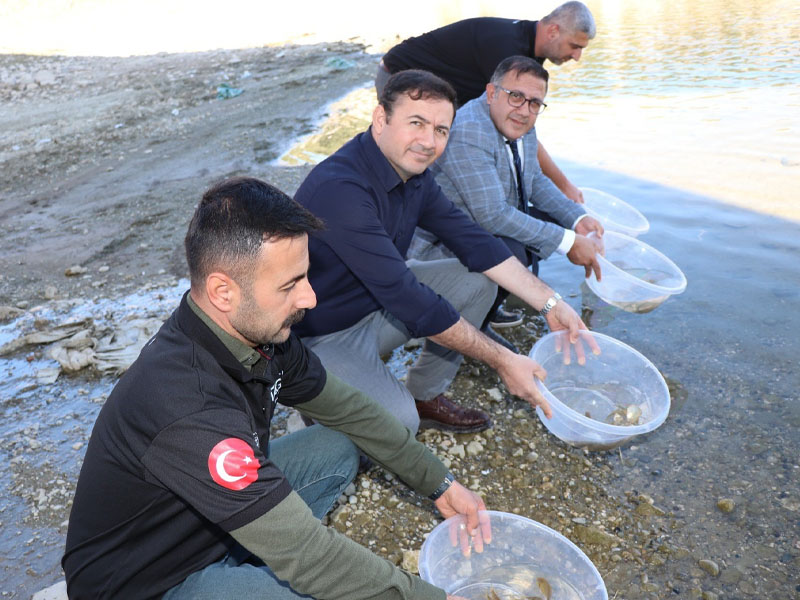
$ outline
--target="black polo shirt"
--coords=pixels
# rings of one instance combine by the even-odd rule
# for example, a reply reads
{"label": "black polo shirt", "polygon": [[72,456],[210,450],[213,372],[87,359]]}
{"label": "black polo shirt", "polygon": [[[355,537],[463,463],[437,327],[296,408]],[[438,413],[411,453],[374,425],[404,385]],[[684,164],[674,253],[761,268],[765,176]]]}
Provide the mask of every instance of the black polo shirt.
{"label": "black polo shirt", "polygon": [[321,363],[293,334],[285,343],[261,349],[267,357],[248,371],[188,305],[185,298],[117,384],[96,421],[78,481],[62,563],[66,574],[70,598],[157,598],[191,574],[222,558],[233,540],[228,534],[263,515],[289,495],[291,488],[281,471],[268,458],[269,423],[277,401],[290,406],[318,397],[327,380]]}
{"label": "black polo shirt", "polygon": [[418,281],[404,261],[416,227],[432,232],[473,272],[483,272],[509,258],[511,254],[506,246],[474,222],[445,196],[428,169],[404,183],[378,147],[370,129],[352,139],[333,155],[315,167],[297,191],[294,199],[325,221],[326,228],[309,238],[310,267],[309,280],[316,293],[318,303],[294,329],[301,337],[323,335],[350,327],[373,311],[385,310],[400,320],[414,337],[424,337],[440,333],[459,321],[459,314],[446,300]]}
{"label": "black polo shirt", "polygon": [[449,82],[456,89],[459,106],[481,95],[485,90],[497,65],[505,58],[515,55],[528,56],[543,64],[544,58],[534,56],[536,28],[537,21],[517,20],[492,17],[480,17],[463,20],[408,39],[395,46],[384,55],[383,61],[391,74],[406,69],[421,69],[429,71]]}

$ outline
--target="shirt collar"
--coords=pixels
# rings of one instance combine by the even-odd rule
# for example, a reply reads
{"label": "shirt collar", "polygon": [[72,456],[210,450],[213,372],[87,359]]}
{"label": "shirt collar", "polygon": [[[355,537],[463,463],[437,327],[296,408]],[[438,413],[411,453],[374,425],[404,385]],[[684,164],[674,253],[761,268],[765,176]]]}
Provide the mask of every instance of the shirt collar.
{"label": "shirt collar", "polygon": [[255,348],[251,347],[228,333],[223,329],[200,308],[188,293],[187,296],[187,303],[191,309],[225,346],[236,359],[240,363],[247,369],[250,370],[262,356]]}

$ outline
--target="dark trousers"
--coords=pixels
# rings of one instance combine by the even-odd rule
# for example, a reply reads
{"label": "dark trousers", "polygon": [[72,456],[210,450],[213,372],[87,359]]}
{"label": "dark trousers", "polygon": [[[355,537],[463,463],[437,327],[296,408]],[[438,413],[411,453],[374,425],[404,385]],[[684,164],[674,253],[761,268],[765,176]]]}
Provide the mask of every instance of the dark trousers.
{"label": "dark trousers", "polygon": [[[503,236],[496,236],[499,240],[503,241],[515,257],[526,267],[530,267],[533,274],[538,276],[538,266],[539,258],[529,249],[523,244],[517,240]],[[497,296],[482,325],[483,330],[495,316],[499,308],[510,294],[510,292],[498,286]],[[548,214],[534,207],[528,206],[528,214],[533,217],[548,222],[555,223],[555,220]]]}
{"label": "dark trousers", "polygon": [[[534,275],[538,275],[538,257],[534,254],[522,243],[514,239],[503,236],[495,236],[505,244],[516,258],[525,266],[530,268]],[[488,324],[495,316],[498,309],[510,294],[510,292],[502,287],[498,287],[497,295],[481,327],[485,328]]]}

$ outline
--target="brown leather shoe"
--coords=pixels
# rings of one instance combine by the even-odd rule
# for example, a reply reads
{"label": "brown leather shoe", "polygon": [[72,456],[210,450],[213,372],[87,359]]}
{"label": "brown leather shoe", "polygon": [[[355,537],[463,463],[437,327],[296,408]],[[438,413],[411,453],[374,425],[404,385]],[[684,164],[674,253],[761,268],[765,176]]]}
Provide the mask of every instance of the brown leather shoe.
{"label": "brown leather shoe", "polygon": [[427,428],[433,428],[445,431],[451,431],[464,433],[481,431],[491,427],[491,420],[488,414],[480,410],[460,407],[442,393],[428,401],[416,401],[416,405],[420,418],[420,429]]}

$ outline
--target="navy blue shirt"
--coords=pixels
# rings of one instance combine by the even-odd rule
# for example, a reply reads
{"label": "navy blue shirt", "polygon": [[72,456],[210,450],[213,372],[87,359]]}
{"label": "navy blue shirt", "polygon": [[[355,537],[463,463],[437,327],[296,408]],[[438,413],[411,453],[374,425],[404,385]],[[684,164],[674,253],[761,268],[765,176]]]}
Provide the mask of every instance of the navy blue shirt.
{"label": "navy blue shirt", "polygon": [[309,280],[317,295],[318,304],[294,330],[302,337],[323,335],[350,327],[372,312],[384,309],[402,322],[414,337],[424,337],[440,333],[459,321],[459,314],[446,300],[418,281],[404,261],[416,226],[434,233],[472,272],[483,272],[512,256],[506,246],[474,222],[445,196],[428,170],[404,182],[381,152],[369,129],[351,140],[335,153],[315,167],[297,191],[294,199],[326,222],[326,229],[311,236],[309,240],[310,265]]}

